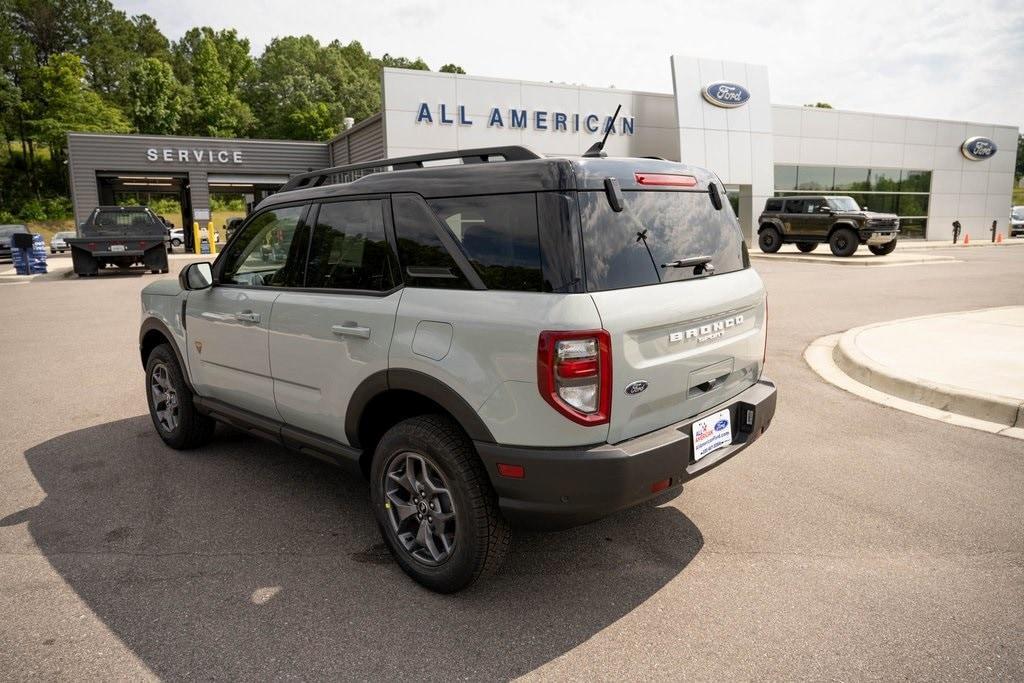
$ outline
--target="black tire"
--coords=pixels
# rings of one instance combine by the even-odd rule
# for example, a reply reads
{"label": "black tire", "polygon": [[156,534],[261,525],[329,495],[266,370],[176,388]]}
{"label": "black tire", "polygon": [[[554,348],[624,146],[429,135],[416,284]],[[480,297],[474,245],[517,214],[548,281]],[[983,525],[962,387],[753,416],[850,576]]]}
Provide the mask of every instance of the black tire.
{"label": "black tire", "polygon": [[897,240],[895,239],[887,243],[880,245],[867,245],[872,254],[879,256],[887,255],[896,249]]}
{"label": "black tire", "polygon": [[56,250],[52,249],[51,248],[50,253],[51,255],[55,255],[57,252]]}
{"label": "black tire", "polygon": [[[453,593],[470,585],[482,576],[494,573],[500,568],[510,544],[510,530],[498,508],[497,499],[483,465],[463,431],[447,416],[427,415],[407,419],[387,431],[376,448],[371,470],[371,499],[378,525],[387,546],[402,570],[423,586],[439,593]],[[424,556],[434,552],[419,542],[419,536],[410,537],[411,529],[422,529],[424,524],[429,531],[430,543],[436,547],[439,538],[446,545],[445,556],[435,560]],[[427,520],[424,516],[435,510],[451,516],[449,520],[440,522],[440,536],[432,516]],[[420,485],[418,494],[408,492],[426,479],[434,483],[427,491]],[[412,461],[418,462],[413,475],[410,480],[406,476]],[[406,475],[391,477],[399,467]],[[434,491],[447,491],[445,497]],[[407,514],[399,520],[404,508]]]}
{"label": "black tire", "polygon": [[851,256],[856,252],[858,245],[858,236],[852,229],[846,228],[841,228],[834,231],[829,239],[829,243],[832,254],[838,257],[847,257]]}
{"label": "black tire", "polygon": [[762,252],[767,253],[774,253],[778,252],[782,245],[781,235],[777,229],[773,227],[766,227],[760,231],[758,236],[759,246]]}
{"label": "black tire", "polygon": [[[154,348],[147,359],[145,372],[147,401],[154,426],[161,439],[170,447],[181,450],[196,448],[209,442],[213,438],[216,422],[211,418],[201,414],[194,407],[192,393],[185,381],[181,368],[171,347],[165,343]],[[153,389],[154,377],[161,369],[165,372],[166,381],[171,390],[174,401],[172,405],[176,409],[174,424],[169,425],[165,419],[158,415],[159,410]],[[161,402],[160,405],[168,406],[167,402]]]}
{"label": "black tire", "polygon": [[809,253],[814,251],[817,247],[819,243],[797,243],[796,245],[798,250],[803,253]]}
{"label": "black tire", "polygon": [[182,241],[178,239],[171,239],[171,244],[173,248],[177,248],[181,247],[182,243]]}

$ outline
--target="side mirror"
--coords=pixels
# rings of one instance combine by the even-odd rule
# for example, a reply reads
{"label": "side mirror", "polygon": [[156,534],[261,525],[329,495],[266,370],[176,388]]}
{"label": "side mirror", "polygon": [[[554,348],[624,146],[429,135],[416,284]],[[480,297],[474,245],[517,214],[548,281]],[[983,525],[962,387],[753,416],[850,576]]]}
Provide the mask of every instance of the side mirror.
{"label": "side mirror", "polygon": [[212,286],[213,282],[212,269],[211,264],[207,262],[191,263],[181,270],[179,274],[179,284],[182,289],[189,291],[206,289]]}
{"label": "side mirror", "polygon": [[819,213],[830,214],[832,214],[832,209],[827,205],[822,205],[817,208]]}

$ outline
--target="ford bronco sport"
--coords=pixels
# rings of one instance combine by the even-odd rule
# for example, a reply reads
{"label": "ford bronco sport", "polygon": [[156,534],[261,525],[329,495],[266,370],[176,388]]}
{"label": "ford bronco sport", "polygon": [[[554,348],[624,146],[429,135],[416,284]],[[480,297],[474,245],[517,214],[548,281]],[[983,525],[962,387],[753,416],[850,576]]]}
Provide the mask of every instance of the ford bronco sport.
{"label": "ford bronco sport", "polygon": [[158,281],[143,289],[140,345],[151,417],[161,439],[180,450],[209,442],[216,420],[358,471],[369,479],[372,505],[384,540],[402,569],[427,588],[455,592],[498,567],[508,546],[510,523],[565,529],[672,491],[747,447],[767,429],[775,411],[776,387],[762,376],[766,336],[766,297],[719,179],[705,170],[656,159],[542,158],[522,147],[506,147],[378,161],[298,175],[280,192],[262,201],[213,263],[191,263],[175,281]]}
{"label": "ford bronco sport", "polygon": [[813,252],[819,243],[827,242],[834,256],[847,257],[855,253],[859,244],[865,244],[874,255],[887,255],[895,249],[899,232],[899,221],[896,215],[870,212],[858,206],[853,198],[845,196],[800,196],[768,199],[759,220],[758,236],[760,249],[766,253],[775,253],[785,244],[794,243],[802,253]]}

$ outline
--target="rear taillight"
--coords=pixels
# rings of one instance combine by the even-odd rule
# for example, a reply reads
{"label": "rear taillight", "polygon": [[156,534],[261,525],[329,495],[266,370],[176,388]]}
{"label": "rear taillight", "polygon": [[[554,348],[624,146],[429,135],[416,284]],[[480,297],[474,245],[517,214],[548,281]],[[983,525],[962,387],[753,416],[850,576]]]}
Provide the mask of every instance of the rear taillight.
{"label": "rear taillight", "polygon": [[604,330],[584,331],[543,331],[538,337],[538,385],[543,398],[560,413],[581,425],[596,425],[605,424],[610,420],[612,371],[609,333]]}

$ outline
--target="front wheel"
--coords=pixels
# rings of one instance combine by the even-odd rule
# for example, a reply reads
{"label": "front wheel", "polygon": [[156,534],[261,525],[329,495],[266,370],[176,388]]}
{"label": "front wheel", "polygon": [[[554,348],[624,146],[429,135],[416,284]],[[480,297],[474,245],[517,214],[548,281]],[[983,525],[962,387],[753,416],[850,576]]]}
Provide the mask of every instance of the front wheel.
{"label": "front wheel", "polygon": [[841,228],[832,233],[829,243],[832,254],[838,257],[848,257],[853,255],[856,251],[859,243],[857,234],[852,230],[848,228]]}
{"label": "front wheel", "polygon": [[158,346],[152,351],[146,362],[146,389],[151,418],[161,439],[170,447],[181,450],[194,448],[206,444],[212,439],[216,422],[210,417],[200,414],[194,406],[192,393],[185,381],[181,368],[171,347],[166,343]]}
{"label": "front wheel", "polygon": [[761,251],[767,253],[774,253],[778,252],[782,245],[781,236],[777,229],[773,227],[767,227],[760,232],[758,238]]}
{"label": "front wheel", "polygon": [[181,247],[182,243],[183,242],[179,239],[176,238],[171,240],[171,243],[172,247],[177,248]]}
{"label": "front wheel", "polygon": [[482,576],[496,571],[500,567],[510,543],[509,527],[498,509],[497,500],[482,463],[462,430],[447,416],[429,415],[407,419],[387,431],[376,448],[371,471],[371,498],[376,518],[384,540],[401,568],[418,583],[439,593],[452,593],[467,587]]}
{"label": "front wheel", "polygon": [[879,245],[869,245],[868,247],[872,254],[880,256],[886,255],[894,251],[897,243],[895,239],[887,243]]}
{"label": "front wheel", "polygon": [[797,243],[797,248],[800,252],[805,253],[809,253],[814,251],[818,245],[817,243]]}

